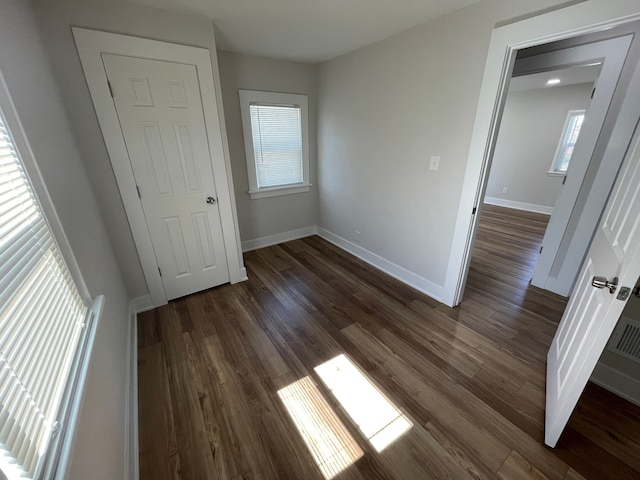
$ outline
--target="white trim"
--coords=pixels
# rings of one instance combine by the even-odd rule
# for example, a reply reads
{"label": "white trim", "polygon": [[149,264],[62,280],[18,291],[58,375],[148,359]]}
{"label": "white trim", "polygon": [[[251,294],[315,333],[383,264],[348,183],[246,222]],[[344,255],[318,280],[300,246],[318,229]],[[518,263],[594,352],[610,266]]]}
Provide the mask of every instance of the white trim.
{"label": "white trim", "polygon": [[324,239],[366,262],[367,263],[407,285],[436,300],[441,301],[442,295],[442,287],[368,250],[321,227],[318,227],[318,235]]}
{"label": "white trim", "polygon": [[547,215],[551,215],[553,211],[553,207],[546,206],[510,200],[502,199],[494,197],[484,197],[484,203],[487,204],[505,207],[520,210],[543,214]]}
{"label": "white trim", "polygon": [[61,480],[69,478],[69,469],[73,459],[72,457],[75,450],[78,422],[83,405],[86,391],[86,382],[93,352],[93,347],[96,335],[103,313],[105,300],[104,296],[101,295],[94,298],[90,309],[93,319],[85,345],[86,354],[78,368],[76,394],[69,408],[69,414],[67,420],[67,431],[64,437],[60,452],[59,461],[55,473],[55,480]]}
{"label": "white trim", "polygon": [[595,368],[590,379],[594,383],[640,407],[640,380],[631,377],[620,371],[599,361]]}
{"label": "white trim", "polygon": [[145,295],[135,298],[130,301],[130,311],[135,314],[144,312],[155,308],[150,295]]}
{"label": "white trim", "polygon": [[224,119],[220,118],[212,65],[211,54],[207,49],[73,27],[72,30],[96,113],[110,158],[152,300],[154,307],[168,303],[159,272],[152,243],[136,188],[135,180],[115,107],[109,92],[106,75],[101,55],[107,53],[194,65],[197,69],[206,127],[210,150],[227,260],[231,284],[247,279],[239,246],[237,228],[237,215],[232,195],[233,190],[230,162],[221,132],[221,125]]}
{"label": "white trim", "polygon": [[315,226],[309,226],[276,234],[245,241],[242,242],[242,248],[243,252],[246,252],[294,240],[310,236],[317,234],[318,228]]}
{"label": "white trim", "polygon": [[[239,89],[239,96],[245,151],[249,184],[249,193],[252,199],[256,199],[296,193],[302,193],[309,190],[310,183],[309,176],[310,172],[309,151],[309,121],[308,96],[303,94],[284,93]],[[294,185],[275,185],[268,187],[259,188],[256,172],[256,163],[254,151],[250,105],[254,103],[286,106],[300,108],[302,171],[302,182]]]}
{"label": "white trim", "polygon": [[266,198],[271,197],[284,195],[301,193],[308,192],[311,185],[313,184],[307,183],[298,183],[296,184],[264,188],[256,190],[249,190],[248,192],[251,196],[252,199]]}
{"label": "white trim", "polygon": [[145,295],[131,300],[129,304],[129,329],[127,355],[127,374],[125,414],[125,439],[124,462],[125,467],[124,480],[139,480],[139,445],[138,422],[138,377],[137,373],[138,363],[137,340],[137,314],[154,308],[152,304],[150,295]]}
{"label": "white trim", "polygon": [[462,295],[470,251],[470,243],[474,233],[474,216],[472,212],[482,198],[484,182],[487,172],[487,161],[494,147],[495,137],[508,84],[508,76],[514,64],[516,51],[523,48],[608,29],[640,18],[637,0],[621,0],[614,2],[603,0],[590,0],[495,29],[492,33],[480,92],[463,185],[443,292],[443,302],[451,306],[458,304]]}

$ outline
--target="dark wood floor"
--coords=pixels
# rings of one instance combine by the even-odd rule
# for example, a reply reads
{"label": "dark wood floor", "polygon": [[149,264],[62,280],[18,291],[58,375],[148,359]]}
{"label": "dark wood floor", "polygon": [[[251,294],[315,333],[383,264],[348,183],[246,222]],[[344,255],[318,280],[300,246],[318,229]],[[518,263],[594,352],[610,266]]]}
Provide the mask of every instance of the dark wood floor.
{"label": "dark wood floor", "polygon": [[[280,479],[311,480],[324,478],[278,392],[301,391],[298,407],[317,413],[312,421],[325,427],[317,435],[337,441],[329,452],[348,451],[357,461],[332,478],[361,479],[501,478],[506,479],[640,479],[640,409],[590,384],[556,450],[543,446],[545,355],[565,305],[564,299],[529,286],[528,282],[546,224],[546,216],[487,206],[483,213],[464,302],[452,310],[383,274],[316,236],[245,254],[250,280],[195,294],[138,316],[140,456],[141,479]],[[353,411],[339,403],[314,368],[344,353],[413,426],[379,453],[346,412]],[[317,438],[313,451],[324,448]]]}

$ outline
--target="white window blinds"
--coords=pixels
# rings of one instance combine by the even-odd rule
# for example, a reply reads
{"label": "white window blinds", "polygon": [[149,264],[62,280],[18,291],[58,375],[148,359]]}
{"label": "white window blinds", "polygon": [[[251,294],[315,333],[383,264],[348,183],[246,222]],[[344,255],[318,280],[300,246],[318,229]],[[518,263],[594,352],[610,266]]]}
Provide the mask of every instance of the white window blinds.
{"label": "white window blinds", "polygon": [[585,116],[585,110],[574,110],[569,112],[557,152],[551,171],[558,173],[566,173],[568,169],[573,152],[578,139]]}
{"label": "white window blinds", "polygon": [[250,104],[251,127],[257,182],[258,188],[263,188],[294,184],[303,182],[302,136],[301,129],[301,109],[297,106],[258,104]]}
{"label": "white window blinds", "polygon": [[47,224],[3,119],[0,114],[0,468],[7,478],[35,478],[41,471],[56,424],[82,334],[87,310]]}

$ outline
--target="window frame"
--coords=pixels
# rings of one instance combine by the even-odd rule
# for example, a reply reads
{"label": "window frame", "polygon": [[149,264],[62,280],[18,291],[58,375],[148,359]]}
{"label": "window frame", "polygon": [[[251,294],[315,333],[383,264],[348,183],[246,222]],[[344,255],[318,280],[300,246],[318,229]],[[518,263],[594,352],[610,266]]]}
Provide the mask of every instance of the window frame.
{"label": "window frame", "polygon": [[76,437],[78,421],[83,400],[91,355],[98,326],[103,311],[105,299],[102,295],[92,298],[82,275],[39,168],[2,73],[0,71],[0,114],[24,169],[25,174],[53,239],[63,258],[83,302],[87,308],[83,330],[81,334],[56,418],[60,428],[50,441],[37,477],[60,480],[66,478]]}
{"label": "window frame", "polygon": [[567,171],[559,170],[558,166],[566,148],[565,147],[565,141],[571,120],[574,116],[582,115],[586,118],[586,109],[573,109],[568,111],[565,120],[563,129],[549,170],[547,173],[551,176],[559,176],[563,177],[567,175]]}
{"label": "window frame", "polygon": [[[252,199],[264,198],[299,193],[308,192],[311,185],[309,178],[309,138],[308,115],[308,96],[303,94],[295,94],[239,89],[239,95],[247,169],[249,184],[248,192]],[[302,151],[302,182],[298,183],[258,188],[251,122],[250,105],[255,103],[279,106],[295,106],[300,108],[301,119]]]}

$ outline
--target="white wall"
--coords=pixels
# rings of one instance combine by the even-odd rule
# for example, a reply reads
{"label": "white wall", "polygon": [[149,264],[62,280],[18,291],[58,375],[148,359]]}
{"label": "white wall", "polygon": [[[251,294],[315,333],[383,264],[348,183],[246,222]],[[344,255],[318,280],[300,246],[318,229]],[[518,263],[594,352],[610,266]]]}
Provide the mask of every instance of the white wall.
{"label": "white wall", "polygon": [[[319,226],[347,239],[432,283],[435,297],[445,279],[482,77],[491,31],[496,23],[560,3],[556,1],[533,2],[497,0],[487,0],[325,63],[320,66],[318,124],[319,128],[318,149]],[[429,171],[430,155],[441,155],[440,170]],[[355,230],[361,231],[360,238],[356,238]]]}
{"label": "white wall", "polygon": [[128,297],[118,268],[101,213],[89,183],[84,163],[77,147],[39,35],[30,3],[23,0],[0,0],[2,12],[0,19],[0,66],[45,182],[91,295],[104,294],[106,300],[104,314],[98,329],[87,382],[87,387],[71,469],[72,479],[123,479],[124,469],[128,317]]}
{"label": "white wall", "polygon": [[[583,84],[522,91],[509,92],[506,102],[490,173],[485,199],[489,203],[494,199],[552,208],[561,189],[563,177],[548,175],[564,126],[568,110],[587,108],[593,84]],[[508,193],[503,193],[503,187],[508,187]]]}
{"label": "white wall", "polygon": [[145,295],[148,291],[122,202],[86,83],[70,27],[77,26],[208,48],[211,52],[215,78],[218,83],[217,66],[213,25],[208,19],[187,16],[130,3],[123,0],[36,0],[35,6],[56,82],[59,87],[67,113],[101,211],[104,217],[109,237],[113,245],[118,265],[123,273],[129,296],[133,298]]}
{"label": "white wall", "polygon": [[[264,58],[227,52],[218,52],[218,58],[226,125],[234,183],[241,240],[246,243],[256,239],[317,225],[316,144],[317,66],[294,62],[272,60]],[[239,89],[261,90],[288,93],[304,94],[308,96],[309,104],[309,119],[310,181],[313,185],[309,192],[252,200],[248,192],[249,187],[238,93]]]}

